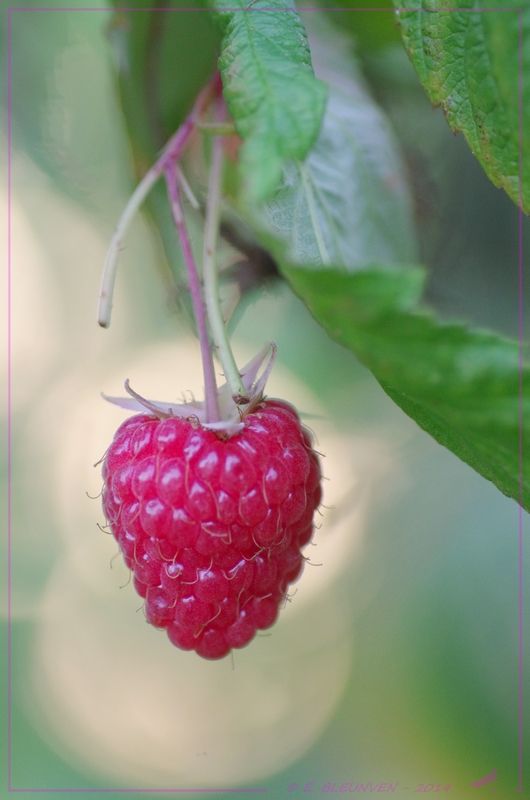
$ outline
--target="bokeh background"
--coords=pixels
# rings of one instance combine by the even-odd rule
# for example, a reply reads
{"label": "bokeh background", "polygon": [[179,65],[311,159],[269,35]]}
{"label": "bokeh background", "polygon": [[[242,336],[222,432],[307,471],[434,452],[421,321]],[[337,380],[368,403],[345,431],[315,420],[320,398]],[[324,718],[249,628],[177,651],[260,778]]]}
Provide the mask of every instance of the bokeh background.
{"label": "bokeh background", "polygon": [[[517,506],[421,431],[387,398],[369,373],[324,334],[284,283],[277,281],[246,296],[233,342],[240,363],[255,353],[264,341],[276,340],[280,353],[269,391],[302,408],[324,454],[326,509],[303,577],[275,629],[230,660],[208,663],[170,647],[164,635],[148,626],[113,541],[96,527],[103,521],[99,503],[99,461],[124,413],[101,400],[100,391],[119,395],[125,377],[147,395],[169,399],[188,389],[200,395],[198,348],[168,284],[160,238],[148,216],[138,218],[123,250],[111,330],[99,330],[94,319],[100,271],[113,226],[134,185],[131,152],[116,90],[110,12],[95,0],[92,11],[31,11],[32,2],[12,14],[13,132],[12,184],[13,528],[13,677],[12,778],[16,789],[88,789],[159,788],[266,787],[270,796],[321,796],[326,785],[396,783],[399,796],[412,797],[418,785],[443,785],[454,798],[517,796]],[[514,335],[517,331],[517,221],[515,206],[487,181],[462,139],[450,134],[442,114],[430,107],[402,50],[391,15],[339,12],[341,24],[356,33],[364,72],[398,132],[413,189],[422,257],[430,269],[429,300],[440,312]],[[194,28],[188,51],[207,39],[198,14],[181,22]],[[173,80],[186,68],[186,50],[178,49]],[[470,784],[495,770],[496,782],[477,790]],[[2,595],[2,631],[7,632],[6,593]],[[1,193],[2,215],[6,219],[6,181]],[[526,636],[526,678],[530,677],[530,653]]]}

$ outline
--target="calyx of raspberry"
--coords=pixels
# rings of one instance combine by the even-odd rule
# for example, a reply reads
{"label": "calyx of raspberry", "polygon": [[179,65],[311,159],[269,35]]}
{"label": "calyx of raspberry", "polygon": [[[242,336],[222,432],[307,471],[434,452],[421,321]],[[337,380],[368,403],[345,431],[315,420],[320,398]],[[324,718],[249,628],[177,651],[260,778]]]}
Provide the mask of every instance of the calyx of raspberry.
{"label": "calyx of raspberry", "polygon": [[105,400],[127,410],[138,412],[149,411],[160,419],[171,417],[177,417],[196,422],[203,427],[229,437],[233,436],[244,428],[244,417],[249,413],[262,401],[266,384],[272,370],[276,354],[276,345],[269,342],[240,372],[241,380],[245,390],[245,395],[233,396],[228,383],[223,384],[217,391],[220,419],[212,422],[207,419],[205,401],[194,401],[187,403],[168,402],[146,399],[132,389],[128,379],[124,383],[125,389],[130,397],[117,397],[101,394]]}

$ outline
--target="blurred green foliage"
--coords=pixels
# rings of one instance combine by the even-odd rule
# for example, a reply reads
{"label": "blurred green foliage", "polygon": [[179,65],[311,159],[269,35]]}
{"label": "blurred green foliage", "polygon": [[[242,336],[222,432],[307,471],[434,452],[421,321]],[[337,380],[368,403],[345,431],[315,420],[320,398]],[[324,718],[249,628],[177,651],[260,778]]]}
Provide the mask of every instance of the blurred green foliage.
{"label": "blurred green foliage", "polygon": [[[517,508],[484,480],[416,428],[382,393],[373,378],[344,350],[330,341],[284,284],[247,296],[234,344],[256,349],[267,337],[277,340],[281,364],[317,395],[342,436],[352,438],[352,455],[367,433],[379,436],[397,464],[397,474],[381,477],[371,498],[360,552],[348,562],[333,588],[352,625],[344,638],[355,659],[341,703],[315,743],[288,766],[256,779],[275,797],[287,797],[289,784],[316,781],[315,797],[324,783],[400,781],[402,788],[422,783],[450,783],[457,798],[470,797],[470,783],[496,768],[498,776],[490,791],[504,798],[516,797]],[[48,295],[36,289],[23,294],[17,282],[38,265],[53,296],[58,348],[49,352],[42,375],[22,351],[15,351],[14,382],[18,394],[14,418],[14,536],[13,583],[16,598],[13,631],[13,759],[15,787],[99,787],[109,784],[107,760],[78,763],[39,715],[36,701],[42,688],[36,668],[43,593],[53,581],[53,567],[66,554],[65,533],[84,543],[98,536],[96,505],[85,498],[85,477],[68,461],[69,495],[57,483],[57,464],[66,442],[48,435],[38,409],[50,408],[48,422],[67,420],[81,401],[99,393],[145,344],[161,344],[182,335],[173,295],[157,276],[166,261],[150,230],[139,222],[124,253],[112,331],[97,332],[93,311],[104,244],[133,183],[129,141],[117,99],[109,37],[109,11],[13,14],[14,202],[24,210],[37,245],[28,258],[17,255],[13,265],[18,319],[33,345],[49,331]],[[422,251],[430,266],[430,299],[445,315],[460,315],[513,335],[516,329],[517,285],[516,221],[513,204],[490,184],[462,141],[451,136],[440,112],[432,110],[399,45],[378,51],[365,47],[362,66],[398,132],[412,178]],[[173,77],[183,104],[162,123],[169,129],[188,106],[195,90],[183,65]],[[72,742],[84,734],[66,714],[78,701],[65,684],[64,727]],[[150,158],[161,142],[147,131],[140,156]],[[347,521],[360,498],[351,493],[339,509]],[[84,415],[75,434],[90,433],[96,420]],[[102,453],[80,452],[80,460],[92,464]],[[63,506],[80,509],[67,524]],[[199,49],[188,27],[188,48]],[[527,638],[525,654],[526,684],[530,654]],[[87,620],[80,617],[75,624],[83,633]],[[341,467],[346,475],[353,470],[348,460]],[[104,418],[108,412],[103,403],[96,413]],[[175,37],[181,29],[174,13]],[[528,575],[529,552],[522,566]],[[196,709],[207,720],[207,708]]]}
{"label": "blurred green foliage", "polygon": [[393,11],[392,0],[376,0],[370,3],[370,8],[376,10],[368,12],[359,10],[360,5],[349,0],[325,0],[320,4],[325,11],[329,6],[333,10],[328,10],[328,15],[336,25],[350,32],[354,37],[360,54],[371,53],[376,53],[387,45],[398,42],[400,35]]}
{"label": "blurred green foliage", "polygon": [[471,149],[494,184],[503,188],[517,205],[530,214],[530,148],[523,133],[530,121],[530,90],[523,77],[530,68],[530,6],[524,5],[517,10],[505,0],[493,7],[488,3],[439,3],[428,0],[418,3],[414,0],[395,0],[403,41],[418,74],[432,102],[442,107],[452,129],[463,133]]}

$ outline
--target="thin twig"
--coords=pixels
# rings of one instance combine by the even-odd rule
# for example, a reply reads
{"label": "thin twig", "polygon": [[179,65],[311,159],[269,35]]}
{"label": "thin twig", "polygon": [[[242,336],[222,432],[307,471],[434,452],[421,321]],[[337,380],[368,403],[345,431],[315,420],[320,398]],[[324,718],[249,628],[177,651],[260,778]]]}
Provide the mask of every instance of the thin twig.
{"label": "thin twig", "polygon": [[199,211],[200,209],[200,204],[191,187],[182,169],[177,164],[177,176],[184,194],[190,204],[194,210]]}
{"label": "thin twig", "polygon": [[123,246],[123,240],[133,218],[146,197],[169,163],[174,163],[179,160],[197,124],[199,116],[214,94],[219,91],[220,81],[218,73],[199,95],[189,115],[168,142],[158,159],[148,171],[137,186],[125,208],[119,220],[115,230],[106,256],[101,283],[98,306],[98,324],[105,328],[109,327],[111,318],[112,302],[119,256]]}
{"label": "thin twig", "polygon": [[180,191],[175,163],[171,161],[166,165],[165,172],[169,199],[182,250],[184,260],[187,272],[192,305],[199,338],[204,379],[206,418],[206,422],[217,422],[220,418],[216,381],[212,355],[208,335],[206,319],[206,311],[202,295],[199,276],[189,237],[183,212]]}
{"label": "thin twig", "polygon": [[229,343],[220,305],[217,267],[216,262],[216,251],[219,228],[221,188],[223,165],[223,141],[217,136],[212,142],[212,159],[209,177],[205,222],[203,257],[203,272],[206,304],[213,341],[218,350],[219,358],[222,364],[227,381],[230,386],[233,396],[245,396],[246,391]]}

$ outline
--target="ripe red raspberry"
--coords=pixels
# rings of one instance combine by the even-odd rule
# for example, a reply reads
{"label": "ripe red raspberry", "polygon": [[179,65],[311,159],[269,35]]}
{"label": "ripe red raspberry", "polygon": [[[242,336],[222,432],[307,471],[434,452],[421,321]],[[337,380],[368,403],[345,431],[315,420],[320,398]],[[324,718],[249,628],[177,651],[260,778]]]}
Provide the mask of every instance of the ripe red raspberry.
{"label": "ripe red raspberry", "polygon": [[194,650],[204,658],[215,659],[249,643],[257,631],[272,626],[289,585],[299,577],[304,563],[301,550],[311,539],[314,513],[321,500],[321,476],[318,458],[293,406],[278,400],[266,400],[244,418],[244,429],[229,439],[220,439],[214,432],[180,417],[160,418],[143,414],[130,417],[119,427],[103,462],[103,504],[105,515],[122,552],[126,565],[133,571],[135,589],[144,598],[147,622],[167,630],[170,641],[183,650]]}

